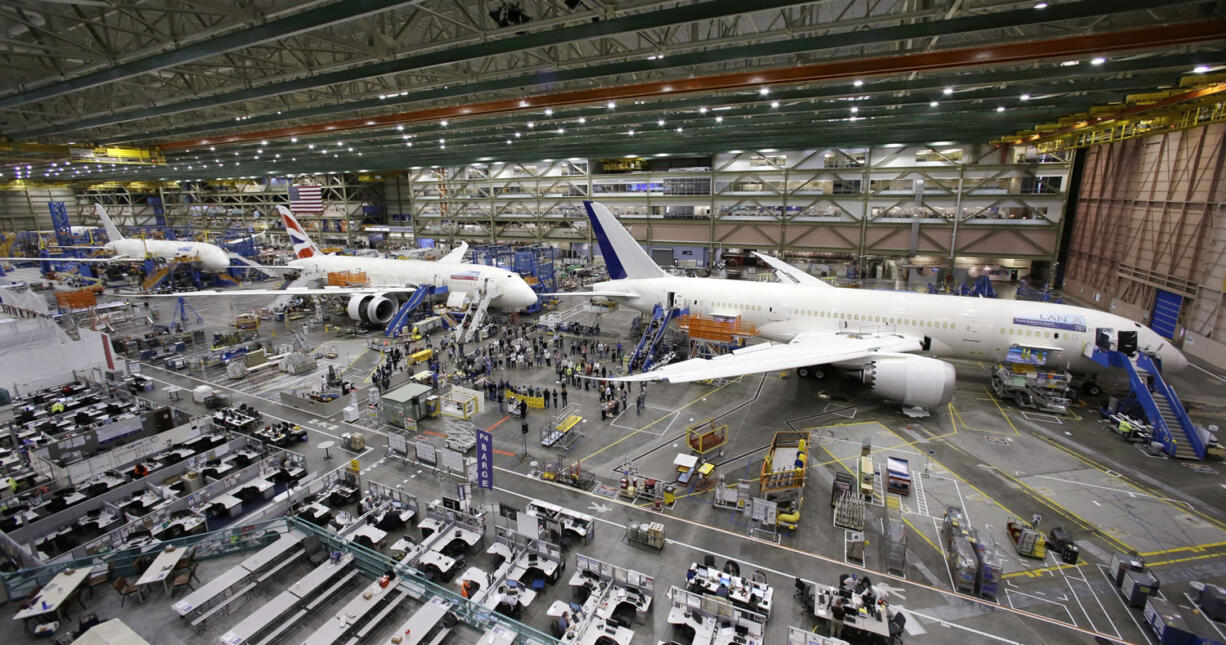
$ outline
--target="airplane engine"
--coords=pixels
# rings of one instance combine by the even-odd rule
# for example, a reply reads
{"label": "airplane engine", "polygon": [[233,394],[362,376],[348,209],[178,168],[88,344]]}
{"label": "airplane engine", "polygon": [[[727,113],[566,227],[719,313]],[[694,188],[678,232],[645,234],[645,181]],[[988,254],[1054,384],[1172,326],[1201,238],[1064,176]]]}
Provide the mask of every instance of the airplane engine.
{"label": "airplane engine", "polygon": [[347,306],[347,314],[352,320],[364,322],[376,325],[386,325],[400,307],[394,297],[390,298],[385,294],[358,294],[351,296]]}
{"label": "airplane engine", "polygon": [[927,357],[907,355],[876,358],[861,367],[861,380],[869,385],[874,395],[906,405],[932,409],[948,403],[952,399],[955,385],[955,368],[948,362]]}

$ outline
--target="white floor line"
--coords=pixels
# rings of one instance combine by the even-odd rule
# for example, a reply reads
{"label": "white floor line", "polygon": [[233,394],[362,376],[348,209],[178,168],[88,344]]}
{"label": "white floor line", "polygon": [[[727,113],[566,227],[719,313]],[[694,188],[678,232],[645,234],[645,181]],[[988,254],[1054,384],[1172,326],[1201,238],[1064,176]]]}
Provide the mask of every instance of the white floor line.
{"label": "white floor line", "polygon": [[1189,366],[1190,366],[1198,370],[1223,383],[1226,383],[1226,377],[1221,376],[1209,370],[1207,370],[1189,362]]}
{"label": "white floor line", "polygon": [[1148,630],[1138,622],[1134,613],[1127,605],[1119,594],[1114,591],[1116,588],[1103,565],[1097,563],[1096,566],[1113,591],[1109,594],[1115,597],[1120,604],[1126,614],[1128,615],[1143,637],[1148,645],[1154,645],[1153,641],[1149,638]]}
{"label": "white floor line", "polygon": [[[299,426],[299,423],[279,417],[270,413],[261,411],[262,415],[269,418]],[[341,440],[341,437],[313,427],[301,426],[310,431],[317,432],[337,440]],[[198,381],[204,384],[229,390],[232,392],[238,392],[230,388],[207,382],[197,378],[185,375],[179,375],[187,378]],[[146,372],[142,372],[142,375],[156,382],[166,385],[174,386],[177,384],[151,376]],[[299,412],[313,417],[322,418],[305,411],[299,410]],[[260,397],[239,392],[240,394],[259,399]],[[278,405],[269,400],[268,405]],[[142,364],[143,368],[148,366]],[[260,400],[268,401],[265,398]],[[211,418],[210,415],[205,418]]]}

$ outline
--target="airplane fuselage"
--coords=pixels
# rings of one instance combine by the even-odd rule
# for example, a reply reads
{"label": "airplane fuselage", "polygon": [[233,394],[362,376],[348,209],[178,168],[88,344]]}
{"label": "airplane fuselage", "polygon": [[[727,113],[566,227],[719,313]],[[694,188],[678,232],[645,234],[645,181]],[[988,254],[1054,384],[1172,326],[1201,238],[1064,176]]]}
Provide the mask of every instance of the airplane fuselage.
{"label": "airplane fuselage", "polygon": [[787,343],[798,333],[820,331],[891,331],[928,339],[928,353],[938,357],[1002,362],[1011,347],[1047,348],[1049,364],[1080,373],[1096,373],[1105,369],[1083,356],[1083,348],[1094,343],[1097,328],[1138,332],[1138,348],[1158,354],[1166,371],[1176,371],[1187,365],[1187,359],[1165,339],[1147,327],[1118,315],[1075,306],[1013,300],[784,284],[705,278],[664,277],[610,281],[596,284],[593,289],[635,293],[637,297],[615,299],[640,312],[651,312],[654,306],[688,308],[691,315],[736,317],[756,327],[761,338]]}
{"label": "airplane fuselage", "polygon": [[450,292],[466,292],[477,298],[483,288],[492,288],[498,295],[489,302],[493,307],[518,310],[532,305],[537,299],[536,293],[517,275],[504,269],[483,265],[335,255],[316,255],[291,261],[287,265],[300,269],[303,273],[322,277],[331,272],[359,272],[365,274],[368,284],[390,286],[423,285],[446,286]]}
{"label": "airplane fuselage", "polygon": [[204,270],[214,273],[225,271],[230,265],[230,259],[226,251],[215,245],[201,242],[125,238],[120,240],[107,243],[104,248],[120,256],[138,258],[152,257],[164,259],[168,261],[198,261]]}

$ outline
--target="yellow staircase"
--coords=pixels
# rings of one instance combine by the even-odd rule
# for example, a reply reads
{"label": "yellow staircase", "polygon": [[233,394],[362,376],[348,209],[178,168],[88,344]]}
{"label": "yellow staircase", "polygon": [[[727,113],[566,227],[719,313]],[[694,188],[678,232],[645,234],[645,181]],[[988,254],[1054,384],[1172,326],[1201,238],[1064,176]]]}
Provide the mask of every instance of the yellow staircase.
{"label": "yellow staircase", "polygon": [[163,279],[174,267],[174,263],[170,263],[165,265],[164,265],[152,274],[149,275],[142,283],[142,289],[147,291],[151,289]]}

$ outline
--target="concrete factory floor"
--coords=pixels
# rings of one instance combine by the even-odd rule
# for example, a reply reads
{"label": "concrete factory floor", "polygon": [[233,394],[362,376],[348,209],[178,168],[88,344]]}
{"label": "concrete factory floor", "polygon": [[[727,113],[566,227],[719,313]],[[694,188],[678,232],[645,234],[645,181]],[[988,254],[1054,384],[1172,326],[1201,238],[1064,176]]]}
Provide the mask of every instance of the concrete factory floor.
{"label": "concrete factory floor", "polygon": [[[1114,551],[1138,552],[1161,581],[1160,594],[1188,608],[1194,580],[1226,585],[1226,486],[1221,463],[1184,462],[1149,455],[1118,438],[1100,420],[1095,401],[1078,401],[1066,416],[1023,411],[989,394],[987,364],[959,361],[955,401],[926,419],[911,419],[838,377],[815,380],[771,373],[716,384],[650,385],[641,415],[631,407],[610,421],[601,421],[597,392],[570,387],[569,401],[582,407],[581,437],[565,454],[539,445],[538,431],[557,410],[531,411],[526,454],[518,420],[506,417],[492,401],[471,422],[495,435],[495,491],[474,493],[478,503],[520,506],[533,497],[592,514],[599,521],[594,539],[571,550],[656,576],[654,609],[644,625],[635,625],[637,642],[685,638],[666,623],[669,586],[685,587],[686,566],[709,555],[739,562],[743,574],[762,570],[776,591],[765,643],[786,643],[788,625],[811,629],[817,620],[793,595],[793,576],[834,585],[841,573],[857,572],[889,585],[891,604],[905,608],[908,643],[1090,643],[1106,639],[1153,644],[1156,638],[1107,580],[1107,564]],[[311,431],[311,440],[294,449],[306,455],[313,475],[345,464],[346,459],[325,461],[317,443],[358,429],[366,433],[366,450],[360,454],[332,451],[361,462],[362,478],[401,488],[424,502],[455,493],[455,483],[388,456],[385,429],[370,417],[355,425],[281,406],[278,392],[317,381],[330,363],[365,390],[382,356],[367,345],[383,333],[352,336],[313,326],[309,343],[337,354],[309,376],[279,375],[258,383],[230,381],[218,372],[177,372],[148,364],[141,369],[158,387],[146,397],[164,403],[166,385],[191,388],[207,381],[270,416],[296,422]],[[741,514],[712,505],[712,490],[680,485],[676,503],[657,512],[616,497],[619,479],[627,470],[668,483],[676,479],[675,457],[685,451],[685,426],[711,417],[728,426],[728,443],[708,458],[717,464],[713,478],[755,480],[774,432],[800,429],[810,432],[809,468],[799,529],[772,534],[752,530]],[[846,530],[833,526],[829,492],[836,472],[854,472],[864,439],[871,439],[873,463],[883,471],[887,455],[908,458],[914,477],[913,493],[902,499],[879,490],[866,510],[867,549],[863,567],[845,560]],[[961,507],[980,535],[991,534],[1002,547],[1004,579],[996,602],[951,593],[952,578],[940,548],[939,527],[947,506]],[[159,590],[147,602],[118,609],[118,595],[103,591],[89,608],[104,618],[120,615],[134,630],[159,643],[209,643],[264,601],[260,595],[205,633],[193,633],[172,611]],[[1061,564],[1051,551],[1043,561],[1016,555],[1005,526],[1013,518],[1042,514],[1039,530],[1064,525],[1082,548],[1078,565]],[[1222,423],[1224,383],[1194,369],[1169,379],[1188,402],[1192,419],[1204,424]],[[887,513],[900,514],[908,529],[909,546],[905,577],[886,576],[883,527]],[[268,299],[197,299],[192,303],[211,329],[228,327],[237,313],[268,304]],[[598,480],[594,490],[580,490],[541,480],[537,474],[552,462],[580,466]],[[669,542],[661,554],[631,546],[624,538],[627,523],[663,522]],[[554,599],[570,600],[570,591],[561,580],[526,610],[522,622],[548,632],[546,609]],[[615,311],[599,320],[605,341],[629,343],[631,311]],[[515,383],[557,387],[552,368],[496,371],[495,376]],[[421,422],[421,437],[438,443],[450,421],[440,418]],[[289,344],[292,332],[284,323],[264,323],[260,336]],[[204,580],[231,565],[220,559],[201,566]],[[209,413],[186,397],[172,405],[202,416]],[[1225,629],[1185,610],[1208,634]],[[160,300],[161,319],[170,320],[173,300]],[[115,329],[117,335],[144,331],[139,323]],[[288,635],[300,639],[312,624],[309,620]],[[10,643],[34,641],[12,629]],[[486,556],[479,553],[469,564],[484,564]]]}

